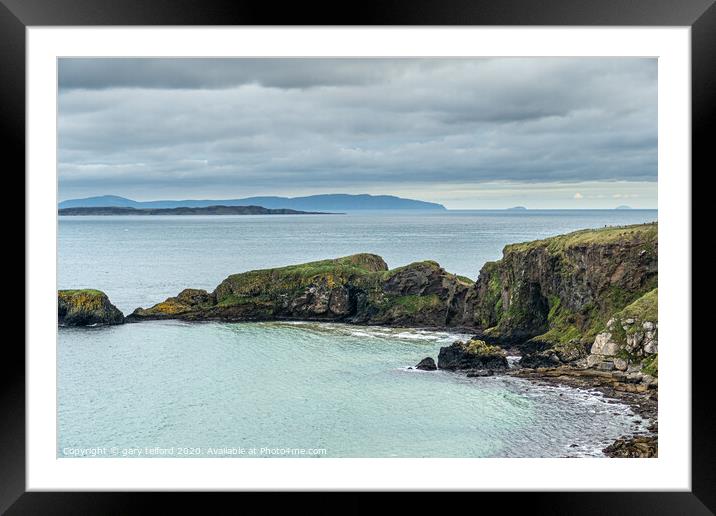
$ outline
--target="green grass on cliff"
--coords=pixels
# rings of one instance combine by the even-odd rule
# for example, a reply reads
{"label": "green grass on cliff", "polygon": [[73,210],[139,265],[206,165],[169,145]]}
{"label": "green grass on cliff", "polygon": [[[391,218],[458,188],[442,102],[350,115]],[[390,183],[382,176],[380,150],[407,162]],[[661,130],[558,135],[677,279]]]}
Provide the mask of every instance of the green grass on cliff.
{"label": "green grass on cliff", "polygon": [[658,289],[655,288],[624,308],[624,309],[615,316],[616,317],[622,320],[630,318],[643,322],[645,321],[658,322]]}
{"label": "green grass on cliff", "polygon": [[[536,341],[551,342],[555,344],[555,349],[566,346],[570,346],[577,341],[584,343],[592,342],[596,335],[606,330],[606,322],[613,317],[618,321],[612,329],[613,339],[617,342],[625,343],[628,332],[641,331],[641,324],[633,325],[625,331],[620,321],[631,318],[640,322],[649,321],[658,322],[658,289],[655,288],[633,301],[620,311],[616,312],[608,308],[599,312],[594,305],[585,306],[580,312],[574,313],[562,308],[559,298],[555,297],[550,299],[550,308],[548,319],[550,329],[545,333],[531,339]],[[615,295],[619,300],[623,299],[623,295]],[[639,295],[631,292],[631,298]],[[624,358],[635,358],[625,356]]]}
{"label": "green grass on cliff", "polygon": [[371,272],[387,271],[387,267],[382,258],[376,255],[366,254],[357,254],[341,258],[322,260],[318,261],[270,269],[257,270],[230,276],[230,278],[242,276],[246,274],[270,272],[274,276],[285,276],[309,278],[330,273],[357,274],[363,274]]}
{"label": "green grass on cliff", "polygon": [[[502,293],[503,288],[499,273],[499,262],[491,261],[484,264],[480,272],[480,276],[484,275],[489,278],[486,290],[483,295],[482,302],[475,307],[474,322],[479,326],[490,329],[494,327],[504,315],[502,310],[503,306]],[[497,331],[496,327],[493,331]]]}
{"label": "green grass on cliff", "polygon": [[476,355],[484,356],[493,355],[498,355],[505,356],[506,352],[499,346],[487,344],[485,341],[477,339],[473,339],[465,343],[465,350],[469,353]]}
{"label": "green grass on cliff", "polygon": [[462,275],[453,275],[455,278],[461,282],[466,285],[471,285],[475,283],[475,281],[470,278],[467,277]]}
{"label": "green grass on cliff", "polygon": [[237,277],[253,273],[264,273],[268,272],[278,276],[283,275],[310,277],[328,272],[342,271],[361,273],[382,271],[387,270],[387,266],[381,257],[365,253],[334,259],[330,259],[311,262],[269,269],[261,269],[233,275],[228,278]]}
{"label": "green grass on cliff", "polygon": [[425,260],[423,261],[413,262],[409,264],[402,266],[397,267],[389,270],[385,270],[385,275],[386,279],[399,273],[412,268],[419,267],[423,267],[429,269],[436,270],[440,269],[440,265],[436,262],[432,260]]}
{"label": "green grass on cliff", "polygon": [[90,296],[105,296],[105,293],[99,290],[93,289],[71,289],[69,290],[58,290],[58,295],[63,296],[72,296],[80,294],[80,295],[84,294]]}
{"label": "green grass on cliff", "polygon": [[58,290],[58,300],[60,305],[69,307],[75,311],[81,311],[90,312],[102,309],[107,299],[105,292],[94,289],[75,289],[71,290]]}
{"label": "green grass on cliff", "polygon": [[562,307],[560,298],[556,296],[552,296],[549,300],[548,324],[550,329],[545,333],[535,339],[562,344],[566,344],[575,339],[580,339],[585,332],[584,329],[579,327],[580,318],[572,312]]}
{"label": "green grass on cliff", "polygon": [[644,359],[642,363],[642,372],[646,374],[650,375],[654,377],[658,377],[658,354],[654,354]]}
{"label": "green grass on cliff", "polygon": [[505,245],[504,253],[513,252],[526,252],[532,249],[545,248],[554,253],[558,253],[570,248],[591,245],[618,243],[628,240],[639,240],[646,244],[651,243],[656,243],[658,238],[658,223],[652,223],[622,226],[611,226],[603,228],[581,230],[540,240]]}
{"label": "green grass on cliff", "polygon": [[390,298],[390,304],[400,307],[406,314],[415,314],[426,309],[437,307],[440,303],[439,297],[434,294],[426,295],[421,296],[417,295],[405,296],[401,296]]}
{"label": "green grass on cliff", "polygon": [[370,276],[375,273],[387,271],[387,266],[380,256],[368,254],[358,254],[341,258],[324,260],[277,268],[257,270],[232,275],[225,279],[217,288],[217,301],[224,306],[231,303],[237,303],[244,296],[269,295],[273,292],[288,292],[300,289],[311,283],[313,279],[320,278],[330,288],[344,283],[351,278]]}
{"label": "green grass on cliff", "polygon": [[[614,341],[623,345],[627,342],[627,337],[637,332],[643,331],[642,323],[647,321],[657,323],[658,321],[658,289],[653,289],[636,300],[617,313],[613,315],[615,322],[612,326],[611,333]],[[636,324],[626,325],[623,323],[628,319],[634,319]],[[636,361],[639,357],[632,357],[626,352],[626,357]],[[606,331],[605,327],[602,331]]]}

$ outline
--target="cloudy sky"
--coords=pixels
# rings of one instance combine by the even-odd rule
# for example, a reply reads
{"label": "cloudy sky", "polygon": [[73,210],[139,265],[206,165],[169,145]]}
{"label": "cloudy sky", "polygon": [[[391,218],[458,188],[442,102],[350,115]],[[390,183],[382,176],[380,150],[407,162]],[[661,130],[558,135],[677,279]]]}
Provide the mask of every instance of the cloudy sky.
{"label": "cloudy sky", "polygon": [[367,59],[64,59],[59,60],[59,200],[110,193],[140,200],[188,198],[232,198],[260,195],[298,196],[319,193],[360,193],[389,194],[439,202],[450,208],[503,208],[521,204],[530,208],[611,208],[624,203],[634,207],[657,207],[657,63],[655,59],[613,58]]}

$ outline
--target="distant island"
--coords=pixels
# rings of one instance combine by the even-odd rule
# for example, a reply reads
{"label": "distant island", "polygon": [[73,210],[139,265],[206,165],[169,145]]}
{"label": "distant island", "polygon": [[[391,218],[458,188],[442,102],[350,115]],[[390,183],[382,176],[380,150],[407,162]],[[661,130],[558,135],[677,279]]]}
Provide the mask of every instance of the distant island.
{"label": "distant island", "polygon": [[201,208],[215,206],[258,206],[268,209],[286,209],[310,211],[330,211],[334,212],[368,210],[447,210],[441,204],[386,195],[321,194],[294,198],[272,196],[217,200],[172,200],[138,201],[122,197],[111,195],[66,200],[59,203],[58,209],[76,208],[119,207],[141,209]]}
{"label": "distant island", "polygon": [[204,207],[150,208],[142,209],[127,207],[106,206],[62,208],[58,210],[58,214],[64,216],[119,215],[290,215],[313,214],[333,214],[335,213],[301,211],[289,209],[270,209],[259,206],[233,206],[215,205]]}
{"label": "distant island", "polygon": [[626,205],[620,205],[615,208],[617,210],[629,210],[634,209],[630,206]]}
{"label": "distant island", "polygon": [[515,207],[507,208],[508,211],[520,211],[527,210],[527,208],[523,206],[513,206]]}

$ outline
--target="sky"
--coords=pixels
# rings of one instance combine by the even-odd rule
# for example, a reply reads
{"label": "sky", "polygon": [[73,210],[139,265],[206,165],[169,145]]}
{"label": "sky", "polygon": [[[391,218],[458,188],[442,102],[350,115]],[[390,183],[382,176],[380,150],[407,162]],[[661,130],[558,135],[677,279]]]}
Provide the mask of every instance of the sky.
{"label": "sky", "polygon": [[260,195],[301,196],[321,193],[386,194],[442,203],[449,209],[494,209],[519,205],[531,208],[612,208],[623,204],[636,208],[657,207],[657,60],[649,58],[331,58],[182,59],[172,58],[61,58],[58,67],[58,171],[60,200],[98,195],[118,195],[138,200],[175,199],[226,199]]}

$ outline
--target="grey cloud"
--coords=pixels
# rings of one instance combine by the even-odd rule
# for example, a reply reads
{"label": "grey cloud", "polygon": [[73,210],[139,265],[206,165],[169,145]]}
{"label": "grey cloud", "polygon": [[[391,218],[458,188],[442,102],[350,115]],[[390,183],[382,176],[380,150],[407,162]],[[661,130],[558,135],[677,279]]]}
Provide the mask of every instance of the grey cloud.
{"label": "grey cloud", "polygon": [[288,89],[321,86],[359,85],[382,81],[391,76],[399,75],[410,69],[419,69],[425,67],[444,66],[444,62],[418,59],[341,59],[319,58],[312,59],[278,58],[123,58],[106,59],[85,58],[62,58],[58,75],[60,89],[152,88],[163,89],[221,89],[247,84],[258,84],[263,86]]}
{"label": "grey cloud", "polygon": [[224,190],[227,197],[244,193],[286,194],[307,188],[348,192],[385,187],[386,193],[399,193],[400,184],[459,185],[504,181],[524,183],[599,181],[656,181],[657,159],[656,59],[605,59],[364,59],[140,60],[64,59],[60,61],[59,128],[59,170],[61,197],[77,192],[118,193],[146,187],[154,189],[186,187],[187,192]]}

